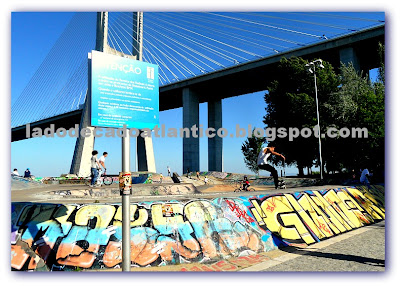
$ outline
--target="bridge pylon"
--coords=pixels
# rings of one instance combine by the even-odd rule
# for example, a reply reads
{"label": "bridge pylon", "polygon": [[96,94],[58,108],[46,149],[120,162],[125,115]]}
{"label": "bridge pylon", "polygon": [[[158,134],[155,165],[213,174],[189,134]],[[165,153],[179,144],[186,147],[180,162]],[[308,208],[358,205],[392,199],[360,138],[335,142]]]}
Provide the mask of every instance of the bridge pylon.
{"label": "bridge pylon", "polygon": [[[96,42],[96,50],[102,52],[119,56],[136,60],[142,60],[143,29],[142,12],[133,12],[133,44],[132,55],[128,55],[109,46],[107,41],[108,29],[108,12],[98,12],[97,15]],[[76,143],[70,171],[71,174],[76,174],[79,176],[88,176],[90,173],[90,162],[91,154],[94,148],[95,139],[93,131],[94,127],[90,126],[90,95],[88,90],[83,110],[79,131],[85,128],[93,129],[89,137],[78,136]],[[153,145],[151,137],[143,138],[139,136],[137,139],[137,157],[138,171],[156,172]],[[90,81],[87,86],[90,86]],[[89,67],[89,73],[91,70]]]}

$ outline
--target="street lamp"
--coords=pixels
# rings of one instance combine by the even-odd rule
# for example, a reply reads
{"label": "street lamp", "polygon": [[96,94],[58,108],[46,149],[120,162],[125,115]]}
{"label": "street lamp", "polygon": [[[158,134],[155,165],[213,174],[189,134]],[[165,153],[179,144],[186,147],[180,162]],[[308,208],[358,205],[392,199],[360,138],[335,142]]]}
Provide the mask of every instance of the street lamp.
{"label": "street lamp", "polygon": [[316,102],[317,118],[318,133],[319,145],[319,149],[320,169],[320,175],[321,181],[323,178],[323,164],[322,159],[321,138],[321,133],[319,115],[318,95],[316,73],[316,67],[323,68],[324,68],[321,58],[316,60],[305,65],[308,69],[308,71],[314,75],[315,91]]}

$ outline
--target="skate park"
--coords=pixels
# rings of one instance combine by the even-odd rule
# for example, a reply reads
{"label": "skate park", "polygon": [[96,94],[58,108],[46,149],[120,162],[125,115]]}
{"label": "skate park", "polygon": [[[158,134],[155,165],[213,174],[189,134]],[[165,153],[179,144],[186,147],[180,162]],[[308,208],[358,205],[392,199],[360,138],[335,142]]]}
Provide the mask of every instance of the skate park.
{"label": "skate park", "polygon": [[[84,55],[82,92],[72,93],[75,82],[69,81],[53,99],[50,108],[63,106],[51,114],[36,118],[19,110],[16,114],[24,118],[11,126],[11,140],[15,146],[24,146],[28,140],[48,157],[40,163],[55,175],[54,159],[66,149],[72,160],[62,153],[63,174],[59,176],[41,177],[23,178],[19,176],[11,176],[11,271],[249,271],[254,263],[265,262],[278,251],[295,248],[306,249],[338,239],[372,226],[385,226],[385,190],[381,163],[371,185],[360,183],[359,175],[350,179],[351,167],[365,164],[354,154],[354,164],[344,167],[335,161],[335,151],[340,152],[347,147],[356,154],[358,145],[329,145],[321,152],[321,138],[315,138],[310,149],[313,157],[305,166],[294,160],[289,163],[298,166],[299,174],[287,175],[280,170],[281,189],[275,189],[274,178],[267,173],[242,168],[244,153],[240,146],[248,138],[243,138],[234,148],[230,137],[202,138],[191,136],[169,141],[152,136],[129,141],[124,138],[109,145],[101,138],[95,140],[93,135],[61,142],[62,138],[57,138],[60,150],[55,151],[48,141],[39,147],[39,139],[32,137],[32,129],[57,127],[95,130],[92,124],[99,118],[93,118],[92,94],[85,81],[92,76],[86,68],[96,62],[96,57],[119,57],[116,61],[138,62],[141,56],[140,32],[136,30],[132,54],[124,53],[111,44],[110,37],[120,19],[109,12],[97,12],[94,18],[97,27],[84,27],[96,33],[95,50]],[[274,52],[265,57],[235,64],[216,71],[178,80],[174,79],[158,88],[154,82],[154,63],[147,71],[148,89],[160,91],[153,99],[157,104],[147,110],[154,110],[151,126],[166,121],[187,128],[204,125],[210,128],[221,129],[237,119],[244,125],[251,116],[233,107],[254,101],[252,108],[257,107],[258,123],[265,114],[264,99],[268,94],[251,97],[253,93],[262,93],[270,86],[262,79],[272,77],[285,58],[302,56],[309,63],[316,57],[323,57],[325,69],[339,69],[342,63],[352,64],[356,70],[370,70],[378,65],[377,45],[384,39],[384,24],[379,23],[375,26],[332,38],[322,37],[316,42],[282,52]],[[100,186],[89,186],[88,176],[93,168],[90,159],[94,149],[111,152],[112,172]],[[131,173],[131,193],[124,193],[120,185],[120,171]],[[317,92],[316,69],[313,74],[305,76],[313,88],[307,91],[313,100]],[[129,260],[122,252],[126,249],[123,226],[129,229]],[[18,147],[12,156],[21,157],[29,153],[28,148]],[[160,173],[172,162],[174,171],[172,176]],[[241,191],[246,176],[253,191]],[[140,12],[133,14],[135,26],[140,27]],[[87,21],[81,14],[74,18],[75,24]],[[28,157],[24,163],[36,171],[30,164],[39,160]],[[268,161],[285,170],[285,160],[282,163]],[[315,121],[315,105],[312,105],[311,123]],[[112,83],[108,75],[97,82]],[[124,219],[124,206],[130,210],[129,217]],[[97,107],[104,111],[104,102],[100,100]],[[289,152],[292,147],[286,145],[282,154]],[[31,90],[28,84],[24,95],[26,98]],[[122,63],[119,72],[128,74]],[[370,160],[373,165],[380,152]],[[203,170],[197,174],[187,170]],[[302,172],[304,168],[308,168],[306,177]],[[118,79],[119,89],[124,81]],[[323,155],[326,169],[321,164]],[[323,69],[321,59],[318,68]]]}

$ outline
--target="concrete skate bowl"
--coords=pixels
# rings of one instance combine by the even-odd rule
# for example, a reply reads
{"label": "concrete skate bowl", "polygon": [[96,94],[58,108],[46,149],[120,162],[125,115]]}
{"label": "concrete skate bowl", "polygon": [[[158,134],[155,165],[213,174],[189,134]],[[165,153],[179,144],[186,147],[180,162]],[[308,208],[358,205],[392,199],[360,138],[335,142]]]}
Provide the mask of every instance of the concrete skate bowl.
{"label": "concrete skate bowl", "polygon": [[[159,266],[173,264],[181,264],[183,269],[193,263],[198,263],[211,269],[224,265],[224,260],[233,257],[238,261],[247,257],[255,257],[260,253],[291,245],[295,246],[312,244],[385,219],[384,187],[378,186],[370,189],[351,187],[289,193],[235,197],[221,197],[210,199],[149,201],[136,203],[131,203],[131,264],[136,267]],[[111,269],[121,267],[122,212],[120,204],[62,204],[12,203],[11,226],[11,267],[13,271],[44,270],[53,270],[72,271],[90,269]]]}
{"label": "concrete skate bowl", "polygon": [[[193,172],[188,176],[192,179],[188,179],[187,174],[183,175],[182,177],[185,182],[191,182],[197,185],[202,185],[204,178],[206,177],[212,180],[213,184],[234,185],[240,183],[246,175],[252,186],[274,186],[273,177],[261,177],[253,175],[234,173],[220,172],[210,171],[208,172],[200,172],[200,183],[196,183],[197,178],[195,173]],[[285,180],[287,188],[303,187],[307,187],[312,186],[321,185],[320,179],[308,178],[295,178],[286,177],[282,178],[279,178]]]}
{"label": "concrete skate bowl", "polygon": [[40,187],[42,184],[40,182],[25,178],[17,176],[11,175],[11,190],[21,190],[35,188]]}
{"label": "concrete skate bowl", "polygon": [[[133,172],[132,175],[132,184],[144,184],[161,183],[159,182],[166,183],[174,183],[170,177],[162,177],[161,174],[153,173],[147,173],[145,174]],[[84,185],[87,179],[80,177],[75,177],[46,177],[41,179],[44,184],[65,184]],[[107,175],[107,177],[112,179],[112,184],[119,184],[119,175]]]}
{"label": "concrete skate bowl", "polygon": [[[113,199],[120,198],[120,192],[118,188],[88,188],[63,190],[56,190],[40,192],[33,195],[36,199],[45,200],[47,201],[65,199],[84,199],[88,200],[109,199]],[[192,184],[139,184],[132,187],[132,197],[146,197],[178,195],[187,195],[200,193]]]}

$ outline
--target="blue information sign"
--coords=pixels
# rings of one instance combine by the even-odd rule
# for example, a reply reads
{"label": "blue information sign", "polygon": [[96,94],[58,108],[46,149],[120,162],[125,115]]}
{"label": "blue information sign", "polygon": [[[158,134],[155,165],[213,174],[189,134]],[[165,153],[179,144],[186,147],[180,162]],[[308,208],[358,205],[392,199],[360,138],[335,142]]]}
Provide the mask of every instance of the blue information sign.
{"label": "blue information sign", "polygon": [[159,124],[159,92],[158,69],[157,65],[152,64],[96,51],[92,51],[91,76],[91,125],[99,127],[112,127],[119,128],[126,124],[128,128],[135,128],[139,129],[148,128],[152,129]]}

